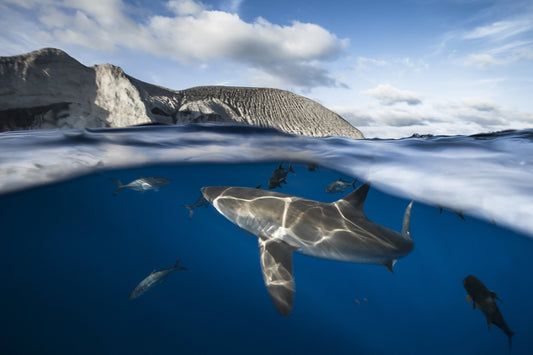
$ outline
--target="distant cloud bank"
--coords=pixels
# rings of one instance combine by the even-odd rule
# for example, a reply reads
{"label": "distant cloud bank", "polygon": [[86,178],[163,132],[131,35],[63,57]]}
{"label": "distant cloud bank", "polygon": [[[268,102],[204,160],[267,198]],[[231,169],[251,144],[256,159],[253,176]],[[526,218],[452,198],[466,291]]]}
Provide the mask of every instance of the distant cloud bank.
{"label": "distant cloud bank", "polygon": [[524,112],[503,108],[490,100],[479,98],[464,98],[460,100],[438,102],[425,102],[416,106],[404,105],[368,105],[356,108],[342,107],[332,107],[331,109],[339,114],[359,129],[368,138],[400,138],[410,136],[415,133],[422,134],[445,135],[468,135],[483,132],[499,131],[509,129],[524,129],[533,127],[533,112]]}
{"label": "distant cloud bank", "polygon": [[388,84],[379,85],[374,89],[368,90],[363,92],[364,94],[375,97],[377,99],[384,105],[392,105],[403,102],[409,105],[418,105],[422,103],[420,96],[410,91],[401,90],[394,87]]}

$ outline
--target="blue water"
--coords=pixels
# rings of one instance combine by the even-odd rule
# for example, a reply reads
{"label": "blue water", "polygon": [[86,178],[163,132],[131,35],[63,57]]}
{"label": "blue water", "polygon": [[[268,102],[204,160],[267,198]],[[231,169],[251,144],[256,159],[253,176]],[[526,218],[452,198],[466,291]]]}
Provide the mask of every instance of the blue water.
{"label": "blue water", "polygon": [[[207,126],[177,129],[148,127],[118,130],[15,132],[0,135],[0,192],[1,237],[0,266],[2,273],[0,354],[146,354],[173,353],[290,354],[301,353],[370,354],[508,354],[507,336],[493,325],[489,332],[484,315],[467,303],[462,281],[469,273],[475,275],[504,301],[498,306],[514,333],[512,354],[533,353],[530,261],[533,250],[531,222],[513,223],[533,214],[531,207],[532,145],[530,130],[483,137],[439,137],[384,141],[356,141],[338,137],[307,139],[254,129]],[[394,266],[394,275],[381,266],[336,262],[295,254],[294,271],[296,286],[294,309],[289,317],[280,317],[271,303],[261,275],[257,239],[244,233],[210,206],[196,208],[192,219],[183,204],[194,204],[203,186],[228,185],[266,188],[269,176],[282,161],[293,161],[296,174],[289,174],[281,192],[330,203],[343,196],[326,193],[325,186],[341,177],[350,181],[353,175],[372,184],[364,209],[370,219],[399,232],[405,207],[415,197],[410,231],[416,248]],[[129,292],[152,271],[172,267],[178,257],[187,270],[171,272],[165,283],[157,285],[135,300],[128,299]],[[126,183],[143,175],[166,177],[172,182],[158,191],[139,192],[125,189],[115,196],[113,178]],[[448,208],[441,213],[435,204],[464,211],[465,221]],[[319,170],[308,172],[305,160],[318,162]]]}

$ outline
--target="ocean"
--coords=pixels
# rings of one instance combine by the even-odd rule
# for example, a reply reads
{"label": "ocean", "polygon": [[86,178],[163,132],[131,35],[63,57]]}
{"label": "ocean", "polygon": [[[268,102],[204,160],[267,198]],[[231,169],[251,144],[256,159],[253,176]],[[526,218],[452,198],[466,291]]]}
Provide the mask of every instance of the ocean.
{"label": "ocean", "polygon": [[[340,137],[313,138],[283,134],[278,131],[241,126],[191,125],[172,127],[151,126],[119,129],[51,130],[0,133],[0,219],[2,224],[0,259],[2,273],[0,353],[5,354],[475,354],[509,354],[507,334],[493,324],[489,331],[484,313],[469,304],[462,280],[469,274],[477,277],[504,302],[496,302],[513,335],[512,354],[533,354],[533,306],[530,300],[533,284],[529,271],[533,245],[533,130],[466,136],[413,137],[397,140],[356,140]],[[412,199],[411,234],[415,249],[396,263],[391,274],[384,266],[333,261],[295,253],[293,261],[295,284],[294,308],[289,316],[281,317],[273,306],[262,277],[257,238],[244,232],[210,205],[196,207],[191,217],[185,205],[193,205],[200,197],[203,186],[241,186],[268,190],[269,176],[280,166],[294,169],[274,191],[328,203],[340,199],[354,190],[350,185],[343,193],[329,194],[325,186],[339,179],[371,186],[363,208],[369,220],[401,232],[404,211]],[[125,188],[115,195],[115,179],[125,184],[143,177],[164,177],[170,182],[156,191],[141,192]],[[140,296],[130,300],[130,292],[153,271],[172,268],[178,259],[184,270],[175,270]],[[315,171],[307,170],[310,162],[319,166]]]}

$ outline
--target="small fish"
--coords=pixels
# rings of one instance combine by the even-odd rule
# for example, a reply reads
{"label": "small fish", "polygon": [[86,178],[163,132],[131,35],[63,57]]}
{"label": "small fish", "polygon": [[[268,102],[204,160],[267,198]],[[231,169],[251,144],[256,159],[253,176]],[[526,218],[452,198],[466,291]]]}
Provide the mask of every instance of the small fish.
{"label": "small fish", "polygon": [[202,196],[201,197],[197,199],[197,200],[192,206],[190,205],[182,205],[191,211],[189,213],[189,218],[192,218],[193,214],[195,208],[200,207],[207,207],[209,206],[209,202]]}
{"label": "small fish", "polygon": [[[361,301],[359,299],[355,299],[355,301],[359,307],[361,305]],[[363,298],[363,301],[368,302],[368,299],[367,298]]]}
{"label": "small fish", "polygon": [[186,270],[186,268],[179,266],[179,257],[175,264],[172,268],[156,271],[155,270],[138,284],[132,291],[129,296],[129,299],[133,299],[138,297],[143,294],[147,291],[155,284],[160,281],[163,282],[169,273],[175,270]]}
{"label": "small fish", "polygon": [[329,184],[326,188],[326,192],[334,194],[338,192],[343,193],[345,189],[346,189],[350,186],[354,187],[355,189],[355,184],[357,180],[358,179],[354,179],[354,181],[350,183],[350,182],[342,180],[342,176],[340,179]]}
{"label": "small fish", "polygon": [[269,189],[273,189],[277,187],[281,187],[281,183],[287,184],[285,183],[287,183],[285,179],[288,173],[290,172],[295,173],[295,172],[292,167],[292,164],[290,164],[288,169],[282,167],[281,163],[278,168],[272,173],[269,179],[268,187]]}
{"label": "small fish", "polygon": [[319,168],[318,164],[314,163],[309,163],[307,166],[307,170],[310,171],[314,171]]}
{"label": "small fish", "polygon": [[467,299],[469,303],[473,302],[473,308],[478,307],[486,317],[489,330],[492,323],[501,329],[502,329],[509,339],[509,349],[510,351],[512,346],[511,339],[514,334],[506,323],[495,301],[496,300],[502,301],[496,294],[495,292],[488,290],[486,286],[478,279],[475,276],[469,275],[463,280],[463,285],[467,292]]}
{"label": "small fish", "polygon": [[124,185],[119,181],[115,179],[111,179],[117,186],[116,191],[112,194],[115,196],[124,188],[128,188],[137,191],[144,192],[150,190],[158,191],[160,187],[167,185],[170,181],[168,179],[160,177],[146,177],[142,176],[142,177],[131,182],[125,185]]}

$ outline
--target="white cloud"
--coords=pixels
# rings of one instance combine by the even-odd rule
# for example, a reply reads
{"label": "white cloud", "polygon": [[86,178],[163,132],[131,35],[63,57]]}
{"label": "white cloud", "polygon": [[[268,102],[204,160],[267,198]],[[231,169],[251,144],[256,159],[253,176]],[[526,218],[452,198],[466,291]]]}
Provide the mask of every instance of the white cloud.
{"label": "white cloud", "polygon": [[[294,21],[288,25],[273,24],[261,17],[252,22],[245,22],[237,14],[209,9],[202,3],[192,0],[173,0],[166,3],[170,13],[146,16],[137,22],[128,13],[126,5],[120,0],[94,0],[90,2],[79,0],[48,0],[48,2],[33,3],[39,20],[39,31],[48,33],[53,39],[47,46],[60,46],[64,44],[74,44],[99,50],[117,51],[125,49],[149,53],[158,56],[171,58],[182,63],[205,63],[222,59],[241,64],[266,76],[275,77],[286,85],[293,85],[309,88],[319,86],[343,86],[325,68],[324,62],[338,58],[348,44],[348,40],[337,38],[334,34],[315,24]],[[232,1],[228,4],[235,10],[240,6],[241,1]],[[8,37],[16,37],[14,28]],[[28,4],[33,0],[25,0]]]}
{"label": "white cloud", "polygon": [[463,39],[476,39],[489,38],[497,40],[503,40],[516,35],[529,31],[533,29],[533,22],[529,19],[520,19],[516,20],[509,20],[499,21],[486,25],[478,27],[463,34]]}
{"label": "white cloud", "polygon": [[227,0],[223,2],[222,8],[225,12],[226,11],[233,13],[238,13],[240,9],[241,3],[242,5],[243,0]]}
{"label": "white cloud", "polygon": [[382,67],[388,65],[388,62],[384,60],[371,58],[363,57],[358,57],[357,60],[357,64],[356,69],[359,70],[366,70],[374,66]]}
{"label": "white cloud", "polygon": [[480,68],[484,68],[489,66],[496,65],[505,64],[505,62],[501,60],[496,59],[493,55],[484,53],[486,54],[470,54],[467,61],[465,63],[468,65],[476,65],[480,67]]}
{"label": "white cloud", "polygon": [[472,108],[479,111],[488,112],[495,112],[499,111],[499,107],[496,103],[491,100],[479,98],[464,98],[460,101],[466,106]]}
{"label": "white cloud", "polygon": [[409,105],[418,105],[422,103],[421,98],[415,93],[410,91],[402,90],[396,88],[391,85],[387,84],[381,84],[383,85],[378,85],[375,89],[367,90],[363,92],[366,95],[372,96],[379,100],[381,104],[386,105],[393,105],[397,103],[406,103]]}
{"label": "white cloud", "polygon": [[191,0],[172,0],[167,3],[167,7],[173,11],[176,15],[180,16],[193,15],[197,15],[206,9],[205,4]]}
{"label": "white cloud", "polygon": [[476,22],[480,25],[473,27],[465,27],[461,29],[455,29],[444,34],[441,38],[441,42],[435,46],[434,55],[438,55],[442,53],[447,53],[449,58],[453,58],[454,63],[469,66],[476,66],[481,69],[498,66],[507,66],[513,63],[533,59],[527,54],[533,51],[533,6],[524,0],[522,3],[511,3],[507,4],[497,3],[489,7],[481,14],[471,19],[468,23]]}

